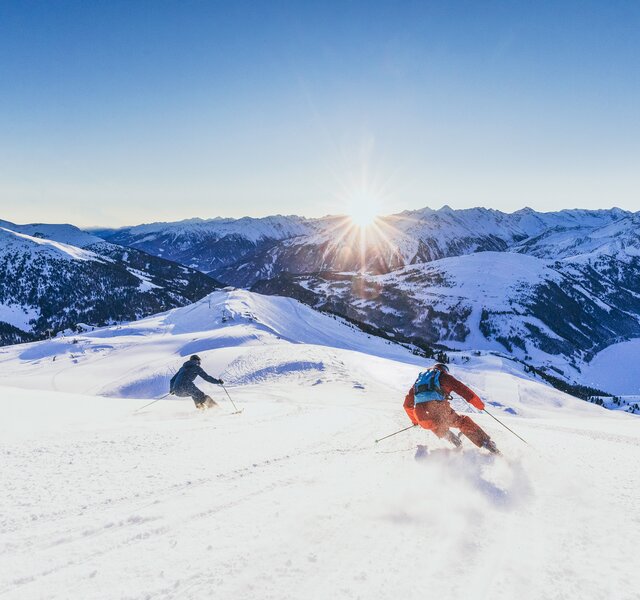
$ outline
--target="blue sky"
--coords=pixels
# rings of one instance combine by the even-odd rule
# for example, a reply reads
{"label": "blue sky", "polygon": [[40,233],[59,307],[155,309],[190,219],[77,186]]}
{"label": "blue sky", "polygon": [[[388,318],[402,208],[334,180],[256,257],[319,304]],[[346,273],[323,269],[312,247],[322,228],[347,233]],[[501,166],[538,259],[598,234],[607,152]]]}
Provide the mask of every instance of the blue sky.
{"label": "blue sky", "polygon": [[369,196],[387,213],[426,206],[485,206],[511,211],[528,205],[541,210],[575,207],[640,209],[640,2],[231,2],[53,2],[0,0],[0,218],[17,221],[67,221],[82,225],[118,225],[193,217],[293,214],[312,216],[343,212],[352,195]]}

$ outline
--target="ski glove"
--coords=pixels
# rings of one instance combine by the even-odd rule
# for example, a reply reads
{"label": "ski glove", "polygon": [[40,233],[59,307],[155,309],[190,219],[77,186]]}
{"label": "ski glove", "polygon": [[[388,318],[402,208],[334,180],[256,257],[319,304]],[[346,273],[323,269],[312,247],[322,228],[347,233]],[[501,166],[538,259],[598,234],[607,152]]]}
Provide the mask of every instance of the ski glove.
{"label": "ski glove", "polygon": [[469,403],[473,405],[475,407],[480,410],[484,410],[485,405],[484,404],[482,400],[476,395],[474,395],[469,401]]}
{"label": "ski glove", "polygon": [[224,383],[225,382],[221,379],[218,379],[217,382],[218,385],[223,385]]}

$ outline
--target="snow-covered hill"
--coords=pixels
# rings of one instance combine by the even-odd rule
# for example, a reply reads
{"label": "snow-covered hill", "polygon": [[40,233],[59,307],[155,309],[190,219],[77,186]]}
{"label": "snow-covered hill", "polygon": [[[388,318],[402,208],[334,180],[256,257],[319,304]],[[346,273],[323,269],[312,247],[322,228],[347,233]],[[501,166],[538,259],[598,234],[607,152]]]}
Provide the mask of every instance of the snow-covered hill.
{"label": "snow-covered hill", "polygon": [[[325,346],[350,351],[366,348],[369,354],[404,359],[414,356],[404,348],[359,331],[347,322],[324,315],[292,299],[264,296],[243,291],[214,293],[191,305],[126,324],[36,343],[9,347],[0,351],[0,369],[7,365],[6,373],[0,379],[11,385],[27,382],[32,387],[123,397],[152,398],[166,393],[169,380],[182,358],[197,353],[205,357],[209,351],[218,350],[217,357],[229,357],[229,363],[214,365],[214,370],[220,370],[248,381],[311,372],[322,380],[322,372],[340,369],[332,358],[330,370],[325,358],[318,358],[316,346]],[[251,374],[244,371],[259,357],[262,366]],[[127,366],[123,377],[116,376],[113,363]],[[283,360],[278,354],[280,345],[285,347],[284,355],[294,359]],[[266,364],[274,364],[272,371]]]}
{"label": "snow-covered hill", "polygon": [[2,220],[0,230],[0,345],[36,339],[82,323],[96,326],[143,316],[192,302],[220,286],[218,282],[194,270],[139,251],[111,244],[69,225],[17,225]]}
{"label": "snow-covered hill", "polygon": [[[323,273],[293,277],[282,276],[257,284],[253,289],[266,293],[286,293],[307,303],[409,338],[416,338],[431,346],[440,344],[453,349],[480,350],[506,353],[572,383],[587,384],[580,371],[599,352],[618,341],[640,337],[640,279],[629,279],[624,287],[617,277],[605,276],[591,266],[547,260],[515,253],[482,252],[409,266],[384,275],[346,274]],[[596,389],[609,391],[617,384],[612,373],[595,384],[588,384]]]}
{"label": "snow-covered hill", "polygon": [[[402,408],[403,395],[425,362],[402,347],[374,338],[292,300],[241,292],[217,292],[195,304],[120,327],[109,327],[79,336],[0,348],[0,425],[4,474],[0,497],[0,593],[14,598],[275,598],[279,599],[420,598],[458,599],[567,598],[633,600],[640,580],[625,560],[603,560],[602,549],[615,547],[616,556],[632,556],[640,531],[640,516],[633,492],[639,485],[640,434],[637,417],[608,411],[565,395],[524,375],[514,363],[493,356],[453,355],[452,372],[480,392],[490,410],[532,444],[527,447],[492,420],[457,399],[454,406],[467,412],[492,434],[507,458],[494,458],[468,445],[457,455],[430,433],[413,429],[375,445],[375,439],[409,424]],[[202,356],[204,369],[225,379],[231,396],[245,412],[228,416],[231,406],[221,389],[202,384],[223,406],[202,415],[188,399],[165,399],[139,412],[133,411],[164,392],[171,372],[193,351]],[[416,444],[427,445],[427,457],[415,461]]]}
{"label": "snow-covered hill", "polygon": [[488,349],[509,353],[568,383],[589,385],[583,371],[596,354],[614,344],[640,338],[640,241],[637,234],[640,214],[619,210],[565,210],[553,213],[539,213],[527,208],[510,214],[482,208],[454,210],[446,206],[436,211],[428,208],[379,218],[371,228],[359,229],[345,216],[302,221],[292,217],[278,217],[279,231],[269,230],[269,220],[218,220],[144,226],[121,231],[112,238],[124,243],[159,243],[151,252],[181,252],[175,259],[188,262],[214,244],[217,252],[224,244],[224,258],[217,261],[213,272],[220,280],[266,293],[293,296],[314,306],[324,306],[343,315],[404,336],[417,337],[425,344],[473,350]]}

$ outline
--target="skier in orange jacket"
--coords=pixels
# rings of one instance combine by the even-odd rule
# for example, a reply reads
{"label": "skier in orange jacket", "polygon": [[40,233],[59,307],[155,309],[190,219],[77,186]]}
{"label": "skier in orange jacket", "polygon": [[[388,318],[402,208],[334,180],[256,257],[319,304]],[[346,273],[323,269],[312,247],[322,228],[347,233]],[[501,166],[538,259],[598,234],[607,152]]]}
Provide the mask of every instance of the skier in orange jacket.
{"label": "skier in orange jacket", "polygon": [[456,428],[477,446],[486,449],[495,454],[499,454],[497,447],[488,434],[481,429],[470,417],[456,413],[450,405],[450,393],[455,392],[472,405],[480,410],[484,410],[484,403],[472,390],[451,375],[446,365],[439,363],[421,373],[405,398],[404,408],[413,423],[434,432],[438,437],[446,439],[456,446],[460,446],[461,441],[449,428]]}

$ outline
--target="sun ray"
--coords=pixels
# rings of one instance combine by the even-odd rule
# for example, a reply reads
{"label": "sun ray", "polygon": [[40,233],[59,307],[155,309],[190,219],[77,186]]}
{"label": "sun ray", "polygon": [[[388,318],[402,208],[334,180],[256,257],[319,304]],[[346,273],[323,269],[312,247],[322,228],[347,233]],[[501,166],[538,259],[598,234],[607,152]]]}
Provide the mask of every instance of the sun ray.
{"label": "sun ray", "polygon": [[374,195],[363,192],[359,192],[351,195],[347,203],[347,213],[354,224],[359,227],[365,228],[373,224],[378,217],[381,209],[380,203]]}

